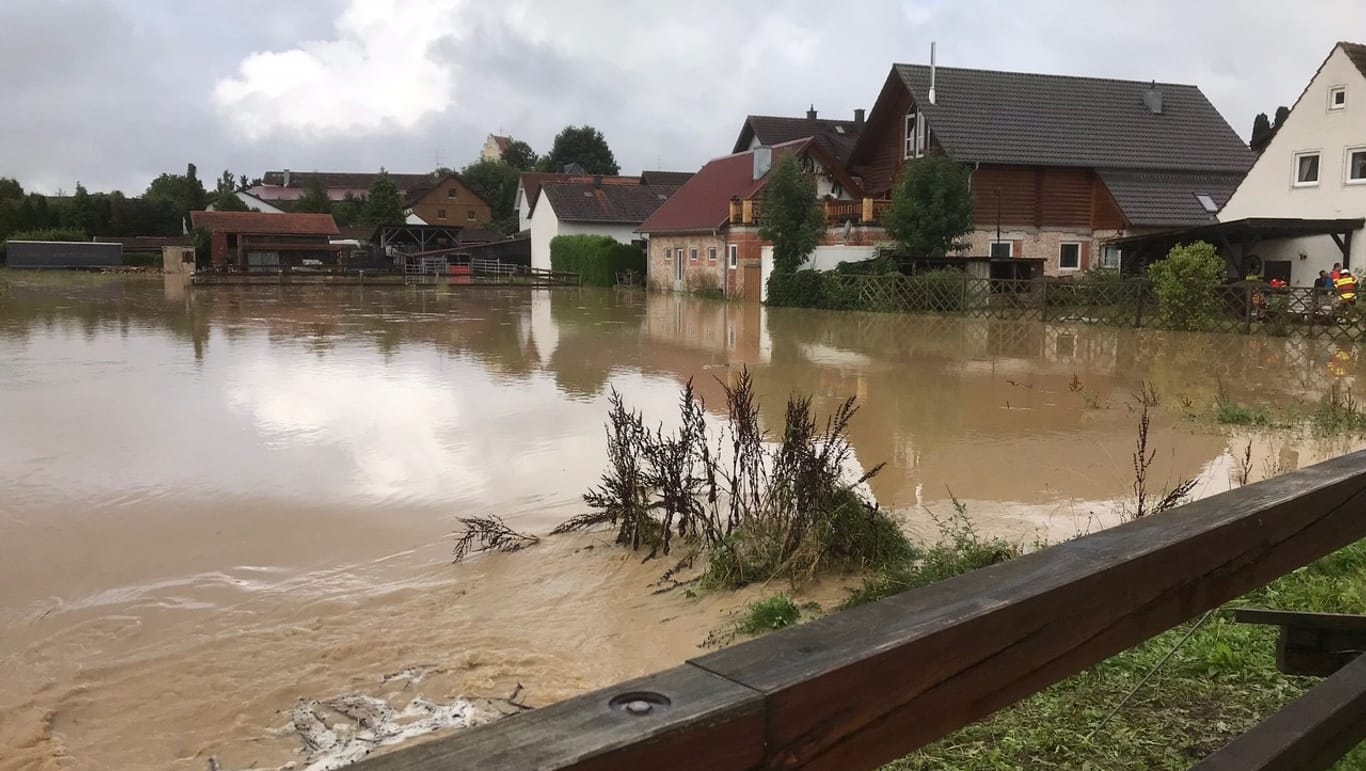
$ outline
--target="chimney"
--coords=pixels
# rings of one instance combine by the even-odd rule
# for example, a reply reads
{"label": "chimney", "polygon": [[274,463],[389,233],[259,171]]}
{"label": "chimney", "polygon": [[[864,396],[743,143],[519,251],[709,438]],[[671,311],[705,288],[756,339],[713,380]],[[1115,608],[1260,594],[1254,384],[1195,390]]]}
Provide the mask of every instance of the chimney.
{"label": "chimney", "polygon": [[812,104],[807,111],[806,116],[808,120],[816,120],[817,116],[817,112],[814,108],[814,104]]}
{"label": "chimney", "polygon": [[290,184],[291,180],[291,171],[287,168],[283,170],[283,177],[282,186],[287,188]]}
{"label": "chimney", "polygon": [[928,94],[928,100],[931,105],[936,105],[936,44],[933,40],[931,44],[930,65],[930,84]]}
{"label": "chimney", "polygon": [[753,149],[753,179],[757,181],[767,174],[772,165],[772,148],[767,146],[760,146]]}
{"label": "chimney", "polygon": [[1142,99],[1143,103],[1150,113],[1155,115],[1159,115],[1163,113],[1163,94],[1161,90],[1154,81],[1144,92]]}
{"label": "chimney", "polygon": [[854,109],[854,123],[856,127],[862,127],[865,121],[866,114],[865,109],[861,108]]}

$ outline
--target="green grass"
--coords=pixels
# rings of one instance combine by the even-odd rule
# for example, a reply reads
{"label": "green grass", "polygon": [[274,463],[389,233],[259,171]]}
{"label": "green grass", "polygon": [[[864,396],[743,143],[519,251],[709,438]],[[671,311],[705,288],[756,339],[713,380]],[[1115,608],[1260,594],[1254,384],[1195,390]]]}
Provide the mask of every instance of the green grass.
{"label": "green grass", "polygon": [[1242,404],[1221,400],[1215,405],[1214,420],[1221,425],[1252,426],[1267,426],[1272,425],[1274,421],[1270,410],[1264,407]]}
{"label": "green grass", "polygon": [[[749,604],[744,614],[734,622],[710,633],[703,645],[709,647],[725,645],[739,637],[755,636],[796,624],[801,616],[801,610],[788,595],[780,593],[771,597]],[[819,614],[820,609],[818,605],[812,604],[807,609]]]}
{"label": "green grass", "polygon": [[[1224,745],[1320,681],[1286,676],[1275,670],[1275,629],[1232,622],[1232,607],[1251,606],[1308,611],[1366,613],[1366,544],[1359,543],[1284,577],[1213,613],[1112,719],[1099,725],[1191,628],[1192,621],[1123,653],[886,767],[894,771],[942,771],[968,769],[1184,769]],[[1336,767],[1340,769],[1366,769],[1366,752],[1359,748]]]}

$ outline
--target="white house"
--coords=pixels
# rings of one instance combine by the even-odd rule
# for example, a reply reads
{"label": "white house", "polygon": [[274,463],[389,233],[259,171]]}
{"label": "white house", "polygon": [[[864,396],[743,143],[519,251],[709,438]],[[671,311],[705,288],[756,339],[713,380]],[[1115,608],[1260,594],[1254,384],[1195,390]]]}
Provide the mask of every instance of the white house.
{"label": "white house", "polygon": [[[238,190],[232,194],[243,202],[250,211],[254,211],[268,213],[285,213],[283,209],[244,190]],[[218,207],[216,203],[210,203],[206,206],[206,210],[216,211]]]}
{"label": "white house", "polygon": [[629,244],[641,240],[637,228],[677,190],[677,186],[667,185],[605,183],[600,180],[585,182],[567,182],[549,181],[541,183],[528,209],[529,223],[531,246],[531,264],[533,268],[550,269],[550,240],[559,235],[606,235],[621,243]]}
{"label": "white house", "polygon": [[[1357,220],[1353,223],[1322,224],[1317,234],[1263,240],[1254,251],[1268,269],[1273,262],[1282,273],[1289,262],[1291,284],[1302,286],[1312,285],[1320,270],[1329,270],[1334,262],[1349,264],[1359,276],[1366,263],[1366,234],[1359,220],[1366,217],[1366,45],[1343,42],[1337,44],[1319,69],[1257,161],[1217,216],[1222,223],[1263,218],[1328,221]],[[1306,232],[1316,230],[1312,223],[1301,224]]]}

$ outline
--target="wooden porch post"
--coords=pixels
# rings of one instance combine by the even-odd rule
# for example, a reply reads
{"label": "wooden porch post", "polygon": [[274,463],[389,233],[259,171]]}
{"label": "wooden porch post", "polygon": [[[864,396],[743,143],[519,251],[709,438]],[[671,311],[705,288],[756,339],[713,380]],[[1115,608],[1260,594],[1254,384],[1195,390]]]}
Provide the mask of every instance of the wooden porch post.
{"label": "wooden porch post", "polygon": [[863,197],[862,202],[861,222],[866,223],[870,223],[874,221],[875,217],[875,210],[873,198]]}

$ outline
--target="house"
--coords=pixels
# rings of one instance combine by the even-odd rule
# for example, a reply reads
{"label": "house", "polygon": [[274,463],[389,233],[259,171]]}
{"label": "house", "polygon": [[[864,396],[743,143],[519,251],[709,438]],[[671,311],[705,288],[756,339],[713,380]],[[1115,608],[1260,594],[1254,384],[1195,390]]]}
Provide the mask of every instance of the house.
{"label": "house", "polygon": [[799,139],[812,138],[840,163],[846,166],[865,123],[865,109],[855,109],[852,121],[819,118],[814,106],[803,117],[747,116],[742,126],[731,153],[738,153],[764,146],[774,146]]}
{"label": "house", "polygon": [[545,181],[539,185],[530,210],[530,230],[531,264],[533,268],[550,269],[550,240],[559,235],[604,235],[626,244],[640,241],[637,228],[679,189],[674,185],[626,184],[593,177],[585,182]]}
{"label": "house", "polygon": [[600,181],[602,185],[637,185],[642,183],[642,178],[637,176],[615,176],[540,172],[524,172],[519,175],[518,185],[515,196],[515,204],[518,211],[518,231],[530,229],[533,205],[537,199],[541,185],[546,182],[573,183],[592,183]]}
{"label": "house", "polygon": [[330,214],[195,211],[190,213],[193,228],[207,230],[211,236],[210,260],[214,267],[256,271],[272,271],[294,267],[334,262],[334,252],[329,240],[339,235],[338,228]]}
{"label": "house", "polygon": [[[1279,278],[1297,286],[1312,286],[1320,270],[1330,270],[1335,261],[1357,269],[1366,257],[1366,136],[1366,45],[1344,42],[1335,45],[1292,107],[1289,115],[1218,214],[1222,232],[1210,234],[1212,242],[1235,251],[1238,272],[1254,272],[1265,278]],[[1253,241],[1245,236],[1259,233],[1264,237]]]}
{"label": "house", "polygon": [[972,169],[975,230],[968,236],[969,254],[1005,258],[1043,258],[1047,275],[1072,275],[1095,265],[1119,267],[1120,251],[1100,251],[1107,239],[1210,222],[1253,163],[1253,154],[1198,88],[1192,85],[900,64],[891,69],[849,156],[848,173],[860,181],[864,196],[887,200],[909,162],[928,153],[943,152]]}
{"label": "house", "polygon": [[494,161],[501,160],[504,154],[512,143],[512,138],[508,136],[502,136],[493,134],[489,134],[485,143],[481,151],[481,160],[489,160]]}
{"label": "house", "polygon": [[872,219],[871,207],[864,213],[865,202],[852,197],[860,194],[860,187],[822,143],[808,136],[771,147],[760,146],[711,160],[637,228],[648,238],[647,281],[652,288],[677,291],[720,289],[729,295],[761,300],[765,275],[771,268],[770,250],[759,237],[763,190],[775,160],[793,154],[814,174],[830,228],[810,259],[812,267],[830,269],[842,261],[857,261],[872,257],[874,243],[883,237],[881,228],[854,224],[861,218]]}
{"label": "house", "polygon": [[[408,223],[466,227],[486,227],[492,220],[491,207],[454,172],[441,174],[419,174],[389,173],[409,214]],[[287,211],[305,194],[314,178],[320,178],[331,202],[340,202],[348,198],[364,200],[379,173],[323,172],[298,173],[287,170],[267,171],[262,178],[262,183],[245,192],[275,208]]]}
{"label": "house", "polygon": [[[246,190],[238,190],[232,194],[245,204],[250,211],[270,213],[285,213],[285,209],[256,196]],[[216,200],[206,205],[206,210],[215,212],[219,209]]]}

